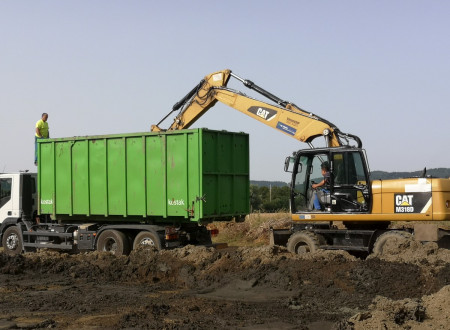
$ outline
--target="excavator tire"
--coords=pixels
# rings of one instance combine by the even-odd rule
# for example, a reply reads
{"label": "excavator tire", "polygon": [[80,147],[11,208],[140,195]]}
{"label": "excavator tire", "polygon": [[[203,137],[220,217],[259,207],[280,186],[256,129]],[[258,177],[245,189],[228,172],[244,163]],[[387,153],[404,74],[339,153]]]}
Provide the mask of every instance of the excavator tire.
{"label": "excavator tire", "polygon": [[300,231],[291,235],[287,243],[287,249],[291,252],[297,254],[302,254],[319,250],[320,243],[322,239],[321,236],[309,231]]}
{"label": "excavator tire", "polygon": [[401,244],[401,242],[411,238],[412,234],[408,232],[404,231],[399,231],[395,230],[397,231],[389,231],[382,234],[377,238],[374,244],[372,252],[376,254],[383,254],[386,243],[393,241],[397,241],[397,244]]}
{"label": "excavator tire", "polygon": [[131,249],[130,244],[128,239],[124,233],[117,230],[106,230],[101,233],[98,239],[97,246],[97,250],[100,251],[109,252],[117,256],[126,255],[130,253]]}

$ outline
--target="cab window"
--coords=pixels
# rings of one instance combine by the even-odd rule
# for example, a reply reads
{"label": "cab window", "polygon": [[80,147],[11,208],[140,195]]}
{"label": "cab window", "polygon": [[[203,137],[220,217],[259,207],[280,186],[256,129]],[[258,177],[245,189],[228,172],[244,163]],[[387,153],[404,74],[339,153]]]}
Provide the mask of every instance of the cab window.
{"label": "cab window", "polygon": [[365,170],[364,161],[362,154],[358,152],[346,152],[342,153],[333,153],[334,194],[335,202],[332,208],[336,211],[367,211],[369,207],[370,196],[369,195],[369,189]]}
{"label": "cab window", "polygon": [[4,206],[11,198],[11,189],[12,179],[10,178],[6,178],[4,179],[0,179],[0,208]]}
{"label": "cab window", "polygon": [[336,153],[333,155],[334,167],[334,179],[335,185],[351,185],[362,184],[366,182],[366,175],[364,169],[364,163],[360,153],[356,152],[351,152],[347,153]]}

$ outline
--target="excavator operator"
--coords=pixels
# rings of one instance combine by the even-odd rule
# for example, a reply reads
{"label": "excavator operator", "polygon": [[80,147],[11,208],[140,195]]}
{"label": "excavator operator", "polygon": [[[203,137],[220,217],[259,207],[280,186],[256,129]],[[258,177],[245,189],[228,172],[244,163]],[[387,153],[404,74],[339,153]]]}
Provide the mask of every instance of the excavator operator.
{"label": "excavator operator", "polygon": [[[313,183],[312,186],[313,190],[313,195],[310,201],[310,209],[321,210],[321,204],[328,204],[330,199],[330,192],[327,188],[329,187],[330,183],[330,168],[329,163],[326,161],[321,164],[322,177],[323,175],[324,179],[319,183]],[[320,187],[324,188],[318,189]]]}

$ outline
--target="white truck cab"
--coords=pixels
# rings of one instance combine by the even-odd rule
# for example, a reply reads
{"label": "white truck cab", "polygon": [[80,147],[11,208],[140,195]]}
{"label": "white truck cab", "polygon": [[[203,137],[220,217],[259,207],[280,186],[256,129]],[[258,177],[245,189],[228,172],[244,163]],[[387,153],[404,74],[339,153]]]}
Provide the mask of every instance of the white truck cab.
{"label": "white truck cab", "polygon": [[0,235],[5,227],[16,225],[20,220],[23,221],[32,220],[35,215],[36,217],[37,203],[37,196],[36,181],[37,177],[36,173],[16,173],[0,174]]}

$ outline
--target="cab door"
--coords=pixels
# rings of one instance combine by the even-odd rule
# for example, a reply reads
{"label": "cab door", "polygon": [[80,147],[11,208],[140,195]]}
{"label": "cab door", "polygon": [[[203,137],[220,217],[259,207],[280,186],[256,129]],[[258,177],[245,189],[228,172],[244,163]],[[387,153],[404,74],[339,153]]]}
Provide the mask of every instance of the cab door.
{"label": "cab door", "polygon": [[[318,183],[324,179],[321,172],[321,164],[329,161],[329,157],[328,153],[315,153],[307,152],[299,155],[293,174],[293,183],[292,190],[293,192],[291,200],[291,208],[292,212],[308,212],[313,211],[312,206],[312,201],[315,192],[311,186],[314,183]],[[328,200],[330,195],[330,187],[322,187]],[[324,205],[325,213],[328,208],[329,205]]]}
{"label": "cab door", "polygon": [[7,218],[12,216],[14,208],[13,202],[14,200],[12,195],[13,189],[13,177],[0,176],[0,222],[3,222]]}

